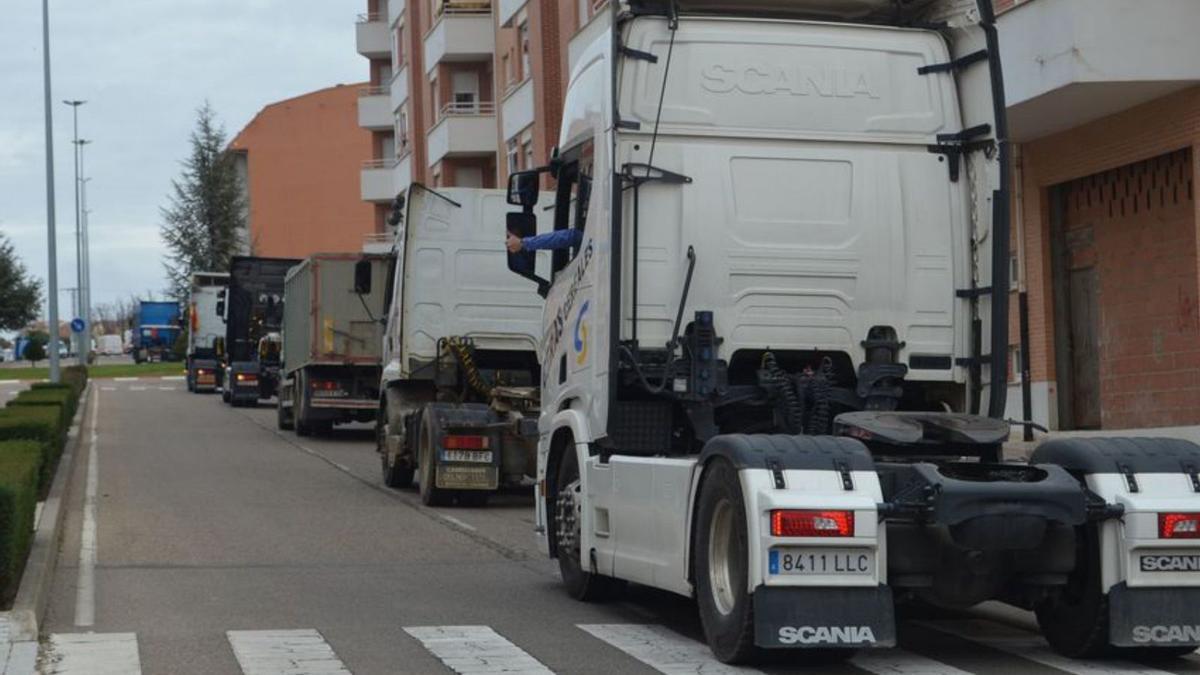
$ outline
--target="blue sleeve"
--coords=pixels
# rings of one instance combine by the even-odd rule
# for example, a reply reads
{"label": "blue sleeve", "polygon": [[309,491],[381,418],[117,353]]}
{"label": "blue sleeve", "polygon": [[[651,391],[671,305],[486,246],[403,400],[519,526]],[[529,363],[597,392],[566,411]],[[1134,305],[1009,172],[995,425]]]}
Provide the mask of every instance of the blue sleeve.
{"label": "blue sleeve", "polygon": [[568,228],[530,237],[523,238],[522,242],[524,250],[530,251],[543,250],[559,250],[571,247],[577,247],[581,244],[583,236],[582,231],[574,228]]}

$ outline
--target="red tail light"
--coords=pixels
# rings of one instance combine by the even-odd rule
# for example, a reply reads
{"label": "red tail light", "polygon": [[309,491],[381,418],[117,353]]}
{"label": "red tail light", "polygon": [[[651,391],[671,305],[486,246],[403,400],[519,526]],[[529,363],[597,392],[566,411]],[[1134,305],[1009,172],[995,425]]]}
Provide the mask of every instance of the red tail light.
{"label": "red tail light", "polygon": [[1158,517],[1160,538],[1169,539],[1195,539],[1200,538],[1200,513],[1160,513]]}
{"label": "red tail light", "polygon": [[310,387],[315,390],[332,391],[340,389],[338,381],[329,381],[313,380]]}
{"label": "red tail light", "polygon": [[476,450],[488,449],[489,445],[488,437],[484,436],[452,435],[445,435],[442,440],[442,445],[444,449],[453,449]]}
{"label": "red tail light", "polygon": [[253,374],[246,374],[240,373],[236,375],[237,381],[252,382],[257,381],[257,375]]}
{"label": "red tail light", "polygon": [[852,537],[854,533],[854,513],[850,511],[773,510],[771,514],[771,535],[778,537]]}

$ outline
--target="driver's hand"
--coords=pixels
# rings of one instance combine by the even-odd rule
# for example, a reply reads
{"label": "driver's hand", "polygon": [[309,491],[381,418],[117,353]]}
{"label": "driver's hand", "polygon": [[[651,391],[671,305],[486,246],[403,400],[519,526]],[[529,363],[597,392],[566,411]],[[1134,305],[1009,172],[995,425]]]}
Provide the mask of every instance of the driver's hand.
{"label": "driver's hand", "polygon": [[523,246],[522,240],[510,232],[507,234],[506,247],[509,253],[518,253],[522,250]]}

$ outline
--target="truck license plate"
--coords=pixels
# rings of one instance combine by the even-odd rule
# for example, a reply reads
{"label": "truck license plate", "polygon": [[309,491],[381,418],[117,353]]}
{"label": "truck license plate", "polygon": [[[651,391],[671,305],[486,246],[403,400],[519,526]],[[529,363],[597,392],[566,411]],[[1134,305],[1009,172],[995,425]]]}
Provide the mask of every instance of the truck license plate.
{"label": "truck license plate", "polygon": [[211,375],[199,375],[197,378],[197,385],[215,385],[215,376]]}
{"label": "truck license plate", "polygon": [[471,450],[452,449],[448,450],[443,450],[443,461],[452,462],[479,463],[490,464],[492,461],[492,452],[489,450]]}
{"label": "truck license plate", "polygon": [[769,572],[773,575],[873,575],[875,570],[875,559],[874,552],[866,549],[839,549],[783,547],[769,550]]}
{"label": "truck license plate", "polygon": [[495,467],[485,466],[441,465],[437,467],[435,483],[438,488],[455,489],[474,489],[493,490],[498,487],[498,472]]}

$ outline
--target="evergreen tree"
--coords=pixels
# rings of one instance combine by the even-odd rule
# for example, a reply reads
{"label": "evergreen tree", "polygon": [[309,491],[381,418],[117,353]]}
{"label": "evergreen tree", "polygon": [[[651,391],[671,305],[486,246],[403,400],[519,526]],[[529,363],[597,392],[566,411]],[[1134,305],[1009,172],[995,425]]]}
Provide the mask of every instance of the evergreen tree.
{"label": "evergreen tree", "polygon": [[190,292],[190,278],[193,272],[228,270],[231,256],[236,253],[245,225],[245,202],[238,179],[233,154],[225,152],[226,138],[224,129],[216,122],[214,109],[206,102],[197,112],[196,126],[191,135],[191,154],[183,163],[183,172],[173,183],[168,206],[161,209],[163,221],[160,232],[169,250],[164,266],[168,277],[170,297],[185,302]]}
{"label": "evergreen tree", "polygon": [[38,316],[41,302],[41,282],[29,276],[24,265],[17,256],[12,244],[0,233],[0,330],[16,330],[24,327]]}

